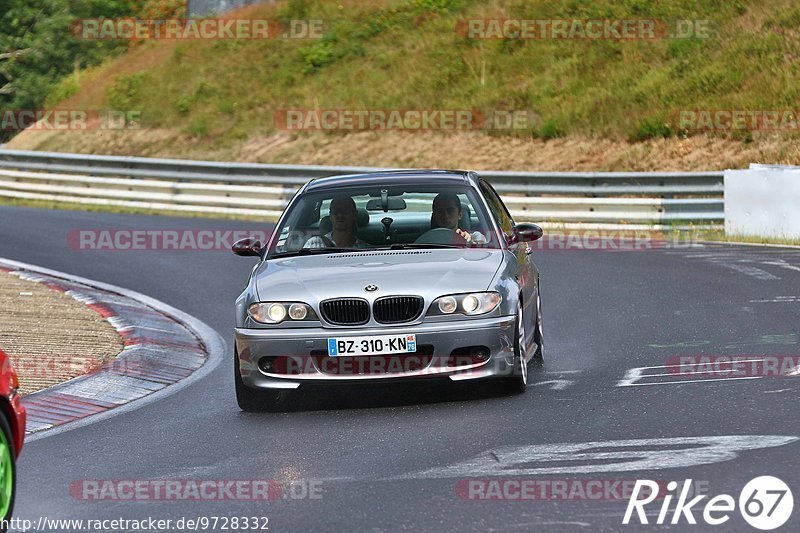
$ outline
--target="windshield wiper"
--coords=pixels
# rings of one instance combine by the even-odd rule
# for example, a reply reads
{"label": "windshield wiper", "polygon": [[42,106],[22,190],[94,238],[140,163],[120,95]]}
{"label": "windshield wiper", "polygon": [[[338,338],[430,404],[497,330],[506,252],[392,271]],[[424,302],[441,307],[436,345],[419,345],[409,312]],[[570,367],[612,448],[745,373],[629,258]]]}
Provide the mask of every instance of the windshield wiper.
{"label": "windshield wiper", "polygon": [[321,247],[317,248],[303,248],[298,250],[276,253],[271,256],[273,258],[309,255],[333,253],[364,251],[365,250],[360,248],[340,247]]}

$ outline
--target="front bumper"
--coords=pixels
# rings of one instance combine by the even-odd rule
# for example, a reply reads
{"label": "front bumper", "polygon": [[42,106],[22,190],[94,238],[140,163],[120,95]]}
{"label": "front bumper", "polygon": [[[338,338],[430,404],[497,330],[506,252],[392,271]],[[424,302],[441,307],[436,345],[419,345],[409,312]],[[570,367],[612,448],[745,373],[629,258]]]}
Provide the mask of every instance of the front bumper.
{"label": "front bumper", "polygon": [[[244,384],[253,388],[280,389],[294,389],[305,383],[423,379],[433,377],[446,378],[455,381],[510,375],[514,368],[514,316],[460,320],[406,326],[342,329],[311,328],[295,329],[258,329],[236,328],[235,336],[241,376]],[[394,356],[327,357],[327,338],[333,337],[383,335],[390,334],[415,334],[419,353]],[[262,358],[280,358],[281,366],[268,372],[258,366]],[[452,355],[462,353],[466,350],[471,353],[478,347],[479,357]]]}

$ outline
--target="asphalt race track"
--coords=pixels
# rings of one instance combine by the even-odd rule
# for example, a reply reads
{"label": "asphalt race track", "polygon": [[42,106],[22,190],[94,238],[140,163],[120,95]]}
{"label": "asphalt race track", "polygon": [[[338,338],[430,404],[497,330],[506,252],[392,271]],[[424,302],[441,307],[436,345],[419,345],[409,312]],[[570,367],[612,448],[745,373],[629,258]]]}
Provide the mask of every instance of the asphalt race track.
{"label": "asphalt race track", "polygon": [[[341,530],[534,531],[722,530],[705,525],[655,526],[660,502],[647,507],[650,525],[622,525],[627,499],[481,500],[463,490],[470,480],[657,480],[662,483],[693,479],[711,496],[730,493],[736,500],[747,481],[764,474],[780,477],[800,499],[800,419],[798,412],[800,376],[747,379],[705,378],[694,380],[664,370],[678,356],[731,356],[800,355],[800,250],[722,245],[647,251],[542,250],[534,252],[541,271],[546,362],[526,394],[509,397],[490,385],[460,384],[310,389],[290,400],[285,413],[241,413],[234,399],[232,356],[203,379],[173,395],[124,414],[28,443],[19,461],[17,518],[129,519],[267,516],[270,531]],[[219,251],[82,251],[69,248],[66,234],[73,229],[263,229],[268,227],[239,222],[0,207],[0,255],[139,291],[197,317],[222,334],[232,352],[233,304],[255,261]],[[274,501],[84,501],[69,492],[72,484],[85,480],[238,480],[273,479],[291,488]],[[754,531],[735,510],[723,530]],[[799,515],[796,507],[787,529],[795,529]],[[702,525],[702,502],[693,514]]]}

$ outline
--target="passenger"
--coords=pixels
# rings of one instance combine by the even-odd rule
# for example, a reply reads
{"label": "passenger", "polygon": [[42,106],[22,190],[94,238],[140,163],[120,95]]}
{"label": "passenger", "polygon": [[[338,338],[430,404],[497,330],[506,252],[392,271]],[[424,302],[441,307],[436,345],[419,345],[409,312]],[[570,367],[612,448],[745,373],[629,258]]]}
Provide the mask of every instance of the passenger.
{"label": "passenger", "polygon": [[454,193],[440,193],[434,199],[432,207],[431,229],[444,228],[453,230],[467,242],[478,244],[484,244],[488,241],[485,236],[477,231],[470,233],[458,227],[458,225],[463,215],[462,205],[458,196]]}
{"label": "passenger", "polygon": [[348,196],[337,196],[332,199],[330,206],[330,218],[332,225],[332,230],[324,235],[311,237],[304,245],[303,248],[345,247],[361,247],[367,244],[359,239],[356,234],[357,228],[357,208],[354,200]]}

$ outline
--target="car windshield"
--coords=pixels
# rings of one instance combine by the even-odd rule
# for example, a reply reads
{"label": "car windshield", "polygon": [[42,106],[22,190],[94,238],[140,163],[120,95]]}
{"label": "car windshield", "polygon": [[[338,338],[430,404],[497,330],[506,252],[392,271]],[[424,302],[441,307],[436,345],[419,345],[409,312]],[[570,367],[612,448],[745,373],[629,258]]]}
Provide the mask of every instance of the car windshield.
{"label": "car windshield", "polygon": [[372,187],[349,188],[307,193],[298,198],[290,208],[277,231],[269,257],[377,249],[438,248],[499,248],[499,243],[491,222],[476,193],[467,187],[404,186],[399,190],[383,184]]}

